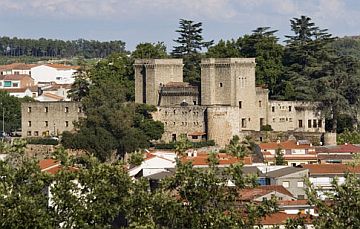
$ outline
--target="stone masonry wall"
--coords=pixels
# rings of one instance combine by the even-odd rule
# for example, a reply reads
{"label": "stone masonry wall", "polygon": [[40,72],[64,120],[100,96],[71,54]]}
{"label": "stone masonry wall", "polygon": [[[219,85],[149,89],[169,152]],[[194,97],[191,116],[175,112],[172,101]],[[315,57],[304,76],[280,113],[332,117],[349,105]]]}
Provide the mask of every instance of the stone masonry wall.
{"label": "stone masonry wall", "polygon": [[78,121],[80,117],[84,117],[81,104],[78,102],[27,102],[21,104],[22,124],[22,137],[37,137],[53,135],[58,135],[65,131],[70,131],[74,129],[74,121]]}
{"label": "stone masonry wall", "polygon": [[162,137],[162,141],[169,142],[179,138],[180,134],[190,134],[196,132],[206,132],[205,117],[206,107],[198,106],[187,106],[183,107],[177,106],[179,107],[158,107],[156,112],[152,113],[154,120],[158,120],[164,123],[165,132]]}

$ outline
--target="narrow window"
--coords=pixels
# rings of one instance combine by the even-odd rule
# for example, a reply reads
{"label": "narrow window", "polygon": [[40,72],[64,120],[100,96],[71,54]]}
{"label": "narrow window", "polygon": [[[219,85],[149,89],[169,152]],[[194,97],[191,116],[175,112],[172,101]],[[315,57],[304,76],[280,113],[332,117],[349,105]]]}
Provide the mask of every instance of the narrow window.
{"label": "narrow window", "polygon": [[49,112],[48,111],[48,107],[45,107],[44,110],[45,113]]}
{"label": "narrow window", "polygon": [[38,131],[34,131],[34,136],[39,136],[39,132]]}
{"label": "narrow window", "polygon": [[45,121],[44,124],[45,127],[48,127],[48,121]]}
{"label": "narrow window", "polygon": [[31,123],[32,125],[31,121],[28,121],[28,127],[31,127]]}
{"label": "narrow window", "polygon": [[193,105],[196,105],[197,103],[195,99],[193,102]]}
{"label": "narrow window", "polygon": [[223,83],[219,83],[219,87],[223,87]]}
{"label": "narrow window", "polygon": [[28,107],[28,113],[31,113],[31,107]]}
{"label": "narrow window", "polygon": [[264,118],[260,118],[260,127],[264,126]]}
{"label": "narrow window", "polygon": [[242,128],[246,128],[246,120],[244,117],[241,122]]}
{"label": "narrow window", "polygon": [[272,112],[275,112],[275,106],[272,106]]}
{"label": "narrow window", "polygon": [[292,111],[292,107],[290,106],[288,108],[290,113]]}
{"label": "narrow window", "polygon": [[69,122],[67,121],[65,121],[65,127],[69,127]]}
{"label": "narrow window", "polygon": [[27,131],[27,136],[31,136],[31,131]]}
{"label": "narrow window", "polygon": [[78,113],[82,113],[82,107],[78,107]]}
{"label": "narrow window", "polygon": [[65,113],[68,113],[69,112],[69,108],[67,107],[65,107]]}
{"label": "narrow window", "polygon": [[317,128],[317,120],[315,118],[313,121],[313,128]]}
{"label": "narrow window", "polygon": [[259,105],[259,107],[262,107],[262,101],[258,101]]}
{"label": "narrow window", "polygon": [[302,128],[303,126],[303,121],[302,120],[298,120],[299,128]]}
{"label": "narrow window", "polygon": [[241,110],[242,106],[242,101],[239,101],[239,107]]}
{"label": "narrow window", "polygon": [[312,121],[310,120],[308,120],[308,128],[312,128]]}

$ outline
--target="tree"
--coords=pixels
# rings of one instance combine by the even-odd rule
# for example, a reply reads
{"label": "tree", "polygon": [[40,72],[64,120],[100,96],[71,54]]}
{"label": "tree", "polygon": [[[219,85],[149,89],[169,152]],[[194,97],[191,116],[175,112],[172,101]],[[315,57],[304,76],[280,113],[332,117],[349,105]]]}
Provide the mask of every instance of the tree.
{"label": "tree", "polygon": [[328,44],[333,41],[332,35],[328,33],[326,29],[318,29],[308,16],[302,16],[299,18],[294,18],[290,20],[291,24],[291,30],[296,34],[285,36],[288,38],[284,53],[283,62],[285,67],[284,78],[280,88],[284,90],[285,88],[289,91],[286,93],[283,91],[278,93],[283,95],[284,99],[297,100],[313,100],[316,95],[315,89],[312,80],[317,79],[325,75],[323,68],[329,61],[331,50],[328,49]]}
{"label": "tree", "polygon": [[0,131],[2,131],[2,127],[3,113],[4,115],[4,122],[5,132],[15,131],[21,128],[21,102],[26,102],[33,101],[35,100],[29,97],[19,98],[10,95],[8,92],[1,90],[0,93]]}
{"label": "tree", "polygon": [[279,78],[282,74],[283,70],[282,60],[283,56],[283,49],[282,45],[278,44],[278,38],[274,35],[278,30],[270,30],[269,31],[270,27],[260,27],[255,29],[251,35],[245,35],[242,39],[242,46],[241,50],[242,56],[247,57],[256,57],[256,84],[261,85],[265,85],[269,88],[271,97],[275,93],[275,89],[278,83]]}
{"label": "tree", "polygon": [[275,152],[275,165],[285,165],[286,163],[284,156],[284,153],[283,153],[281,148],[277,148]]}
{"label": "tree", "polygon": [[88,74],[88,68],[84,60],[80,60],[79,63],[80,67],[75,74],[75,80],[73,84],[72,83],[71,88],[68,93],[68,97],[72,99],[74,101],[80,101],[89,94],[90,80]]}
{"label": "tree", "polygon": [[138,44],[133,52],[132,51],[131,57],[134,59],[158,59],[165,58],[168,56],[166,51],[166,47],[163,42],[158,42],[156,43],[142,43]]}
{"label": "tree", "polygon": [[[307,193],[308,198],[311,205],[315,206],[318,212],[318,216],[313,220],[313,222],[316,228],[327,228],[331,229],[340,228],[345,228],[354,229],[360,227],[360,211],[357,209],[360,209],[360,180],[358,176],[350,172],[346,173],[345,176],[345,180],[341,185],[338,179],[334,179],[332,183],[334,188],[333,192],[327,192],[326,195],[329,201],[324,201],[320,199],[314,187],[310,184],[308,185],[309,189]],[[348,168],[351,171],[351,167]]]}
{"label": "tree", "polygon": [[227,41],[221,40],[216,44],[210,47],[206,53],[206,57],[211,58],[231,58],[242,57],[241,50],[242,43],[241,45],[242,39],[240,38],[236,40],[232,39]]}
{"label": "tree", "polygon": [[[359,91],[358,85],[360,85],[360,77],[358,71],[358,62],[350,57],[333,57],[325,68],[326,75],[316,80],[316,87],[318,94],[318,98],[321,102],[321,109],[326,116],[332,119],[332,123],[331,132],[337,132],[337,124],[341,114],[357,114],[356,110],[358,110],[360,98],[358,95]],[[357,118],[352,115],[353,119],[357,120]]]}
{"label": "tree", "polygon": [[179,58],[183,58],[184,62],[184,81],[188,82],[192,84],[199,85],[200,81],[200,62],[201,56],[199,52],[204,48],[210,47],[213,43],[213,41],[204,41],[202,35],[202,23],[200,22],[196,23],[190,20],[180,19],[179,23],[180,25],[178,30],[175,31],[180,35],[178,39],[174,40],[180,46],[175,46],[171,54],[174,57]]}

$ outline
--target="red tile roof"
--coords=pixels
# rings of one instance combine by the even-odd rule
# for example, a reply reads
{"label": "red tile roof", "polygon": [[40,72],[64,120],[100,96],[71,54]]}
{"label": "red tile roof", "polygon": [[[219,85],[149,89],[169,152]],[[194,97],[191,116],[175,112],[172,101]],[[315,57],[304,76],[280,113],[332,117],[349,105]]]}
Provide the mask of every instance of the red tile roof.
{"label": "red tile roof", "polygon": [[[216,154],[219,161],[219,165],[229,165],[241,162],[245,164],[252,164],[252,158],[250,157],[246,157],[242,160],[225,153],[219,153],[217,154]],[[189,161],[195,166],[201,166],[208,165],[208,161],[209,153],[205,152],[199,152],[198,151],[197,156],[190,156],[182,157],[181,160],[183,162],[189,162]]]}
{"label": "red tile roof", "polygon": [[72,69],[76,70],[80,68],[80,66],[73,66],[61,64],[46,64],[46,66],[58,69],[59,70],[68,70]]}
{"label": "red tile roof", "polygon": [[[44,159],[39,161],[39,166],[42,172],[46,172],[51,174],[55,174],[59,172],[62,168],[63,167],[59,161],[52,159]],[[69,170],[74,172],[75,171],[78,169],[74,167],[70,167]]]}
{"label": "red tile roof", "polygon": [[1,90],[8,91],[6,92],[13,93],[23,93],[28,89],[32,92],[38,92],[38,87],[36,86],[30,86],[32,87],[16,88],[4,88],[0,89]]}
{"label": "red tile roof", "polygon": [[285,188],[281,185],[267,185],[265,186],[259,186],[255,188],[244,189],[240,191],[240,199],[243,200],[252,200],[259,197],[266,195],[272,192],[278,192],[288,196],[293,197],[293,195]]}
{"label": "red tile roof", "polygon": [[48,91],[57,90],[61,88],[67,89],[71,89],[71,84],[52,84],[51,86],[47,86],[41,89],[44,91]]}
{"label": "red tile roof", "polygon": [[304,199],[302,200],[282,200],[278,201],[278,205],[283,206],[287,206],[302,205],[308,205],[308,200]]}
{"label": "red tile roof", "polygon": [[308,224],[311,223],[313,217],[306,214],[299,214],[301,215],[295,214],[287,214],[283,212],[278,212],[273,214],[272,214],[261,219],[260,224],[263,225],[283,225],[285,224],[287,219],[295,219],[299,217],[304,218],[306,219],[306,223]]}
{"label": "red tile roof", "polygon": [[60,96],[50,93],[43,93],[42,95],[46,97],[48,97],[54,99],[59,100],[59,101],[64,99],[64,97]]}
{"label": "red tile roof", "polygon": [[289,141],[281,142],[260,143],[259,146],[262,150],[264,149],[268,149],[275,150],[279,148],[287,150],[288,149],[314,149],[314,147],[309,144],[297,144],[297,141],[291,140],[287,140]]}
{"label": "red tile roof", "polygon": [[305,165],[302,165],[302,167],[308,169],[310,174],[343,174],[347,172],[351,172],[355,173],[360,174],[360,166],[353,167],[348,165],[342,164],[309,164]]}
{"label": "red tile roof", "polygon": [[0,75],[0,80],[20,80],[24,78],[30,78],[32,79],[30,75],[24,74],[11,74],[9,75]]}
{"label": "red tile roof", "polygon": [[342,145],[339,145],[331,147],[325,147],[327,146],[321,147],[317,147],[316,150],[317,153],[360,153],[360,147],[352,144],[346,144]]}
{"label": "red tile roof", "polygon": [[37,64],[33,64],[17,63],[11,63],[13,64],[4,65],[0,66],[0,71],[11,70],[29,70],[33,67],[38,66]]}

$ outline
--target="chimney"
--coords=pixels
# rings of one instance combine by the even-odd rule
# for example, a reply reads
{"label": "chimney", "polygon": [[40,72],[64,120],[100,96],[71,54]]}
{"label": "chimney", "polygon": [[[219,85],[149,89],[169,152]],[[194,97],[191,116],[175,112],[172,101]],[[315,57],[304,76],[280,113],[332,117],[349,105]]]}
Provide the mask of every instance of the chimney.
{"label": "chimney", "polygon": [[296,144],[299,145],[300,144],[297,140]]}
{"label": "chimney", "polygon": [[193,152],[193,156],[196,157],[197,157],[197,150],[194,150]]}
{"label": "chimney", "polygon": [[277,143],[278,144],[280,144],[280,140],[278,138]]}

